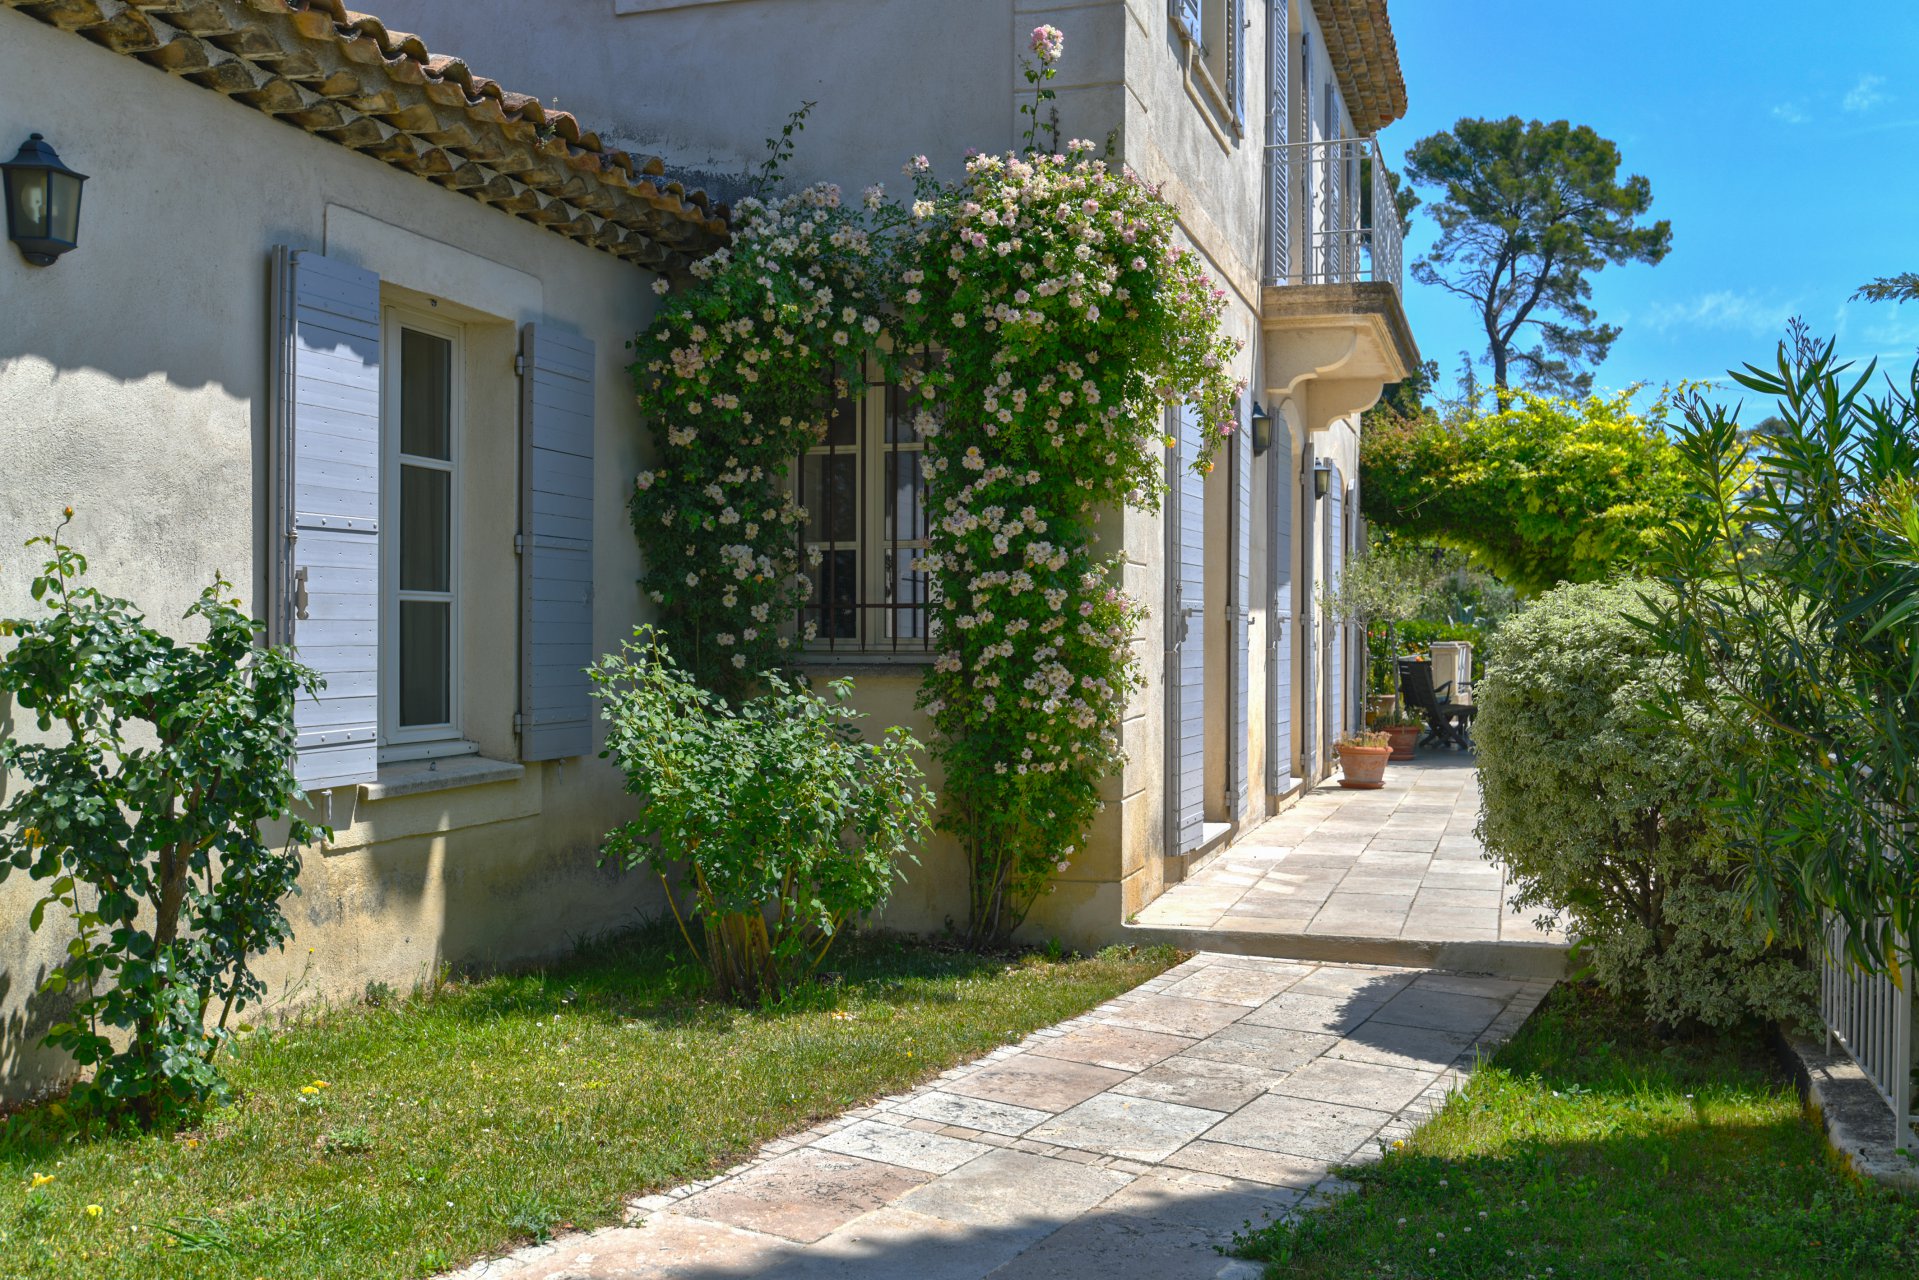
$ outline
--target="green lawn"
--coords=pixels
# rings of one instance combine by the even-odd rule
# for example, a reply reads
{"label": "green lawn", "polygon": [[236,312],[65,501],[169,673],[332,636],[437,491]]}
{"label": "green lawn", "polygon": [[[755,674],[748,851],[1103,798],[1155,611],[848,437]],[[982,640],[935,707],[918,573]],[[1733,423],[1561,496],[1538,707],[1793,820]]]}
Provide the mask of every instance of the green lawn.
{"label": "green lawn", "polygon": [[346,1008],[248,1037],[229,1069],[240,1100],[193,1131],[154,1136],[79,1134],[51,1107],[13,1115],[0,1129],[0,1220],[0,1277],[313,1279],[424,1276],[567,1224],[584,1228],[616,1221],[623,1197],[711,1175],[766,1139],[908,1085],[1025,1033],[1079,1013],[1157,974],[1176,959],[1170,950],[1051,961],[1031,955],[1011,961],[874,939],[836,955],[843,979],[768,1012],[748,1012],[698,999],[698,978],[662,934],[610,943],[545,972],[451,983],[409,999]]}
{"label": "green lawn", "polygon": [[1351,1172],[1360,1192],[1323,1210],[1255,1234],[1245,1253],[1271,1262],[1268,1275],[1303,1278],[1391,1277],[1395,1280],[1781,1277],[1826,1280],[1919,1276],[1919,1205],[1843,1174],[1758,1034],[1727,1034],[1663,1042],[1640,1019],[1588,988],[1560,987],[1520,1032],[1432,1122],[1378,1164]]}

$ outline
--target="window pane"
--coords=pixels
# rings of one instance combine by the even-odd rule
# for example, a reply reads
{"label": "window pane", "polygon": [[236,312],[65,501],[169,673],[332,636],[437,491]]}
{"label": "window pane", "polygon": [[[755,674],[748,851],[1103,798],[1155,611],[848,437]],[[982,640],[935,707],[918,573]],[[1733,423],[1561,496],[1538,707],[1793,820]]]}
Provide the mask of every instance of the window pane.
{"label": "window pane", "polygon": [[404,591],[450,591],[451,514],[450,509],[451,473],[435,469],[402,464],[400,471],[399,588]]}
{"label": "window pane", "polygon": [[895,385],[887,389],[887,443],[917,443],[923,438],[916,424],[920,414],[927,414],[937,423],[941,418],[937,403],[920,395],[912,394]]}
{"label": "window pane", "polygon": [[927,537],[926,515],[922,499],[924,482],[921,470],[921,454],[917,451],[890,451],[886,456],[885,526],[888,539],[894,541],[908,541],[921,540]]}
{"label": "window pane", "polygon": [[450,722],[450,603],[403,601],[399,605],[399,724],[403,727],[431,726]]}
{"label": "window pane", "polygon": [[801,503],[807,508],[806,540],[814,542],[848,542],[856,538],[858,490],[857,456],[851,453],[809,455],[804,460],[804,486]]}
{"label": "window pane", "polygon": [[896,639],[920,639],[925,637],[925,607],[929,600],[927,575],[910,567],[921,553],[915,548],[888,549],[885,555],[885,585],[889,622],[889,635]]}
{"label": "window pane", "polygon": [[812,570],[814,588],[809,616],[818,626],[818,639],[853,640],[858,638],[857,619],[858,587],[857,552],[850,550],[824,552],[820,565]]}
{"label": "window pane", "polygon": [[[824,444],[836,446],[851,446],[857,443],[857,432],[859,400],[850,397],[835,400],[830,412]],[[857,394],[863,394],[863,387],[855,381],[850,388]]]}
{"label": "window pane", "polygon": [[451,341],[437,336],[403,327],[400,375],[401,453],[422,457],[451,460]]}

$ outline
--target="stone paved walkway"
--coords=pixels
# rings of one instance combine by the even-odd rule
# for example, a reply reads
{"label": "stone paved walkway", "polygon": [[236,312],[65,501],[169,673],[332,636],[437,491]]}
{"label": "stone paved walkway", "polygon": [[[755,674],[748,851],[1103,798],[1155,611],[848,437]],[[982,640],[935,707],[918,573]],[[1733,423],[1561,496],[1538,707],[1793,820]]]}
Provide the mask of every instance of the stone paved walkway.
{"label": "stone paved walkway", "polygon": [[1217,1251],[1237,1230],[1338,1190],[1328,1166],[1370,1158],[1418,1125],[1492,1046],[1512,1035],[1551,984],[1362,965],[1300,963],[1238,955],[1200,954],[1120,998],[898,1095],[762,1148],[754,1159],[713,1180],[634,1202],[629,1225],[571,1238],[468,1269],[469,1280],[719,1280],[723,1277],[1050,1280],[1198,1280],[1249,1272]]}
{"label": "stone paved walkway", "polygon": [[[1460,966],[1512,973],[1504,957],[1528,973],[1549,973],[1566,941],[1563,933],[1538,931],[1531,913],[1516,913],[1506,904],[1512,887],[1499,866],[1486,861],[1474,830],[1479,808],[1479,784],[1471,755],[1423,751],[1416,761],[1389,765],[1383,790],[1345,790],[1333,780],[1315,789],[1143,909],[1134,923],[1143,928],[1274,935],[1297,940],[1297,947],[1277,947],[1279,954],[1447,964],[1442,950],[1381,947],[1343,951],[1324,949],[1329,940],[1467,944],[1453,949],[1478,961]],[[1504,943],[1523,948],[1518,955],[1486,945]]]}

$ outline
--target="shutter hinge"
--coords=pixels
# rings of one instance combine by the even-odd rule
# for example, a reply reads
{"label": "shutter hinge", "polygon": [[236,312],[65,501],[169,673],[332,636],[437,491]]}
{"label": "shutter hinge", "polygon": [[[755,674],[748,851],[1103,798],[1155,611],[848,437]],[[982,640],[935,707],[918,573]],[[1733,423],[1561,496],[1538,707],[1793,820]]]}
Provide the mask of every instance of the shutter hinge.
{"label": "shutter hinge", "polygon": [[514,371],[517,376],[524,376],[526,369],[526,356],[522,353],[516,353],[514,357]]}
{"label": "shutter hinge", "polygon": [[513,716],[512,721],[512,732],[517,735],[523,733],[523,718],[522,713],[516,711]]}
{"label": "shutter hinge", "polygon": [[524,534],[520,532],[516,532],[514,536],[514,554],[519,555],[524,554]]}

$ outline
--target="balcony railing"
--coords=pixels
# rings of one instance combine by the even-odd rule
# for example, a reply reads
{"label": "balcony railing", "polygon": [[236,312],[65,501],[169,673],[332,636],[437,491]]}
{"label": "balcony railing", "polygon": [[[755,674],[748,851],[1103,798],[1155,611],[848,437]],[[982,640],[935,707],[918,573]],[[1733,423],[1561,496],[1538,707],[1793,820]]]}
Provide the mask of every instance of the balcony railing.
{"label": "balcony railing", "polygon": [[1269,145],[1266,149],[1268,217],[1265,275],[1267,284],[1284,285],[1384,282],[1402,293],[1403,252],[1401,227],[1388,174],[1374,138]]}

